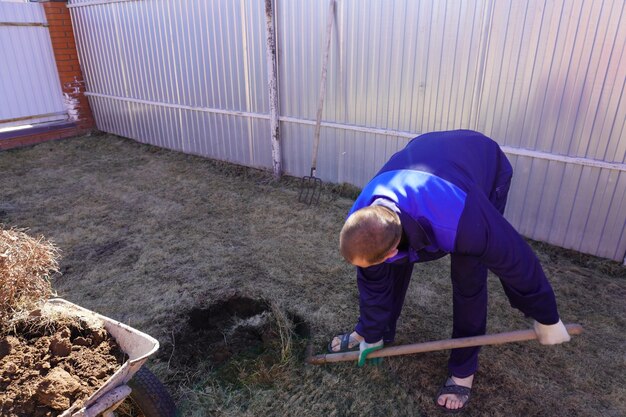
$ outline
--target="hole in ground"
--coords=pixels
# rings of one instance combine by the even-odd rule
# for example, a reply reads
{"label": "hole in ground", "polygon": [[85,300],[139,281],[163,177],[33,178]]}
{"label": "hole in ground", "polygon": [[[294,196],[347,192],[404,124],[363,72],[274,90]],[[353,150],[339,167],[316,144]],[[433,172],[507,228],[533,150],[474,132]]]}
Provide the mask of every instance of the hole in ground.
{"label": "hole in ground", "polygon": [[236,295],[218,301],[206,308],[195,308],[189,311],[187,323],[179,333],[174,335],[172,344],[163,348],[159,358],[169,363],[170,368],[187,372],[193,369],[220,368],[236,361],[238,365],[259,360],[266,366],[270,367],[282,360],[286,346],[285,335],[291,332],[291,341],[289,347],[295,353],[304,339],[308,337],[308,326],[302,318],[290,312],[275,314],[271,306],[267,301],[240,295]]}

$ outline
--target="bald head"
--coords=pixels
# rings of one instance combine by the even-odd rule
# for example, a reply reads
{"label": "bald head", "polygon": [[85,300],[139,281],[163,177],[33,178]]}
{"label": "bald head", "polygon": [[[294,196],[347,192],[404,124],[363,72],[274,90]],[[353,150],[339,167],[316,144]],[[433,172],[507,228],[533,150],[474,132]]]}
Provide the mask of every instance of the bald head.
{"label": "bald head", "polygon": [[394,211],[382,206],[369,206],[353,212],[345,222],[340,234],[340,252],[347,261],[354,264],[356,259],[372,265],[377,264],[385,260],[387,254],[398,246],[402,233],[402,229],[399,217]]}

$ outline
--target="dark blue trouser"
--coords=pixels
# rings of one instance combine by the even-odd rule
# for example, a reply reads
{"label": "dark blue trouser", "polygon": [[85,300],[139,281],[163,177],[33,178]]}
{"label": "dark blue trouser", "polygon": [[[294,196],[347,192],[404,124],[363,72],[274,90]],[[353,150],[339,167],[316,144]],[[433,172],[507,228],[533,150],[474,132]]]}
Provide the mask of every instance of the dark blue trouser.
{"label": "dark blue trouser", "polygon": [[[485,334],[487,313],[487,268],[474,257],[451,254],[451,275],[453,290],[453,338],[466,337]],[[385,304],[391,307],[383,334],[383,339],[386,344],[393,342],[395,338],[397,321],[400,315],[412,273],[413,263],[405,263],[401,264],[383,264],[392,283],[387,289],[387,299]],[[452,349],[448,365],[451,375],[463,378],[475,373],[478,366],[479,347]],[[366,289],[362,288],[360,293],[365,293]],[[355,331],[360,332],[358,324]]]}
{"label": "dark blue trouser", "polygon": [[406,264],[390,265],[395,270],[393,274],[395,278],[392,288],[392,292],[394,301],[387,327],[383,334],[383,340],[385,344],[392,343],[395,339],[397,321],[400,316],[405,297],[411,277],[413,268],[413,263],[404,263]]}
{"label": "dark blue trouser", "polygon": [[[457,338],[481,335],[485,334],[486,330],[488,297],[487,284],[488,268],[475,257],[456,254],[451,254],[451,278],[453,289],[453,328],[452,337]],[[478,367],[478,355],[480,351],[480,347],[452,349],[449,360],[448,367],[451,374],[460,378],[464,378],[474,374]],[[511,178],[511,172],[507,170],[501,173],[501,177],[496,180],[496,186],[489,197],[490,201],[500,213],[504,214]],[[501,281],[506,291],[507,284]]]}
{"label": "dark blue trouser", "polygon": [[[474,257],[451,254],[451,275],[453,290],[453,327],[452,338],[467,337],[486,334],[486,327],[488,295],[487,290],[487,281],[488,269]],[[448,367],[451,374],[462,379],[475,373],[478,367],[478,355],[481,347],[452,349],[449,360]]]}

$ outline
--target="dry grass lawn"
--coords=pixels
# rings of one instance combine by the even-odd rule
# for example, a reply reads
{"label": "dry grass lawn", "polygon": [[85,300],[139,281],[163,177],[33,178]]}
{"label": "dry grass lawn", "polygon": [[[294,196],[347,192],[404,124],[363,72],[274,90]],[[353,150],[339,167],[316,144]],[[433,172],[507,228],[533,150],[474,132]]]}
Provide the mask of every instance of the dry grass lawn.
{"label": "dry grass lawn", "polygon": [[[232,356],[218,367],[204,360],[219,354],[200,337],[187,333],[191,311],[208,308],[233,293],[269,302],[274,310],[306,321],[314,351],[321,354],[333,333],[350,329],[358,315],[358,296],[352,268],[342,261],[336,249],[338,232],[352,201],[327,188],[318,206],[306,207],[297,202],[298,183],[290,178],[275,183],[267,173],[148,146],[107,134],[60,141],[0,153],[0,222],[6,226],[24,228],[53,240],[61,250],[60,274],[52,282],[61,297],[136,327],[161,340],[161,354],[149,362],[150,368],[168,385],[185,416],[440,416],[432,398],[445,377],[447,351],[386,359],[380,367],[358,369],[351,363],[317,366],[303,364],[305,340],[297,337],[280,343],[281,357],[262,351],[272,343]],[[581,323],[587,331],[563,346],[547,347],[532,342],[484,347],[467,416],[626,416],[626,268],[615,263],[533,242],[555,289],[564,321]],[[398,344],[449,338],[451,330],[451,289],[448,276],[449,258],[416,266],[400,323]],[[489,333],[528,328],[531,322],[509,306],[496,277],[490,277]],[[182,361],[182,341],[196,350]]]}

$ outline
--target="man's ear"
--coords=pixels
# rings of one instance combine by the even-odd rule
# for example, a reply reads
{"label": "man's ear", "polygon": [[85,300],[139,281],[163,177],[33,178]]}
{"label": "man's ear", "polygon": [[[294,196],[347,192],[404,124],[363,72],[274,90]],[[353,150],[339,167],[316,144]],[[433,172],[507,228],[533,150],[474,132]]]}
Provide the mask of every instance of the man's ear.
{"label": "man's ear", "polygon": [[395,248],[389,252],[385,257],[384,260],[390,259],[398,254],[398,250],[399,249]]}

